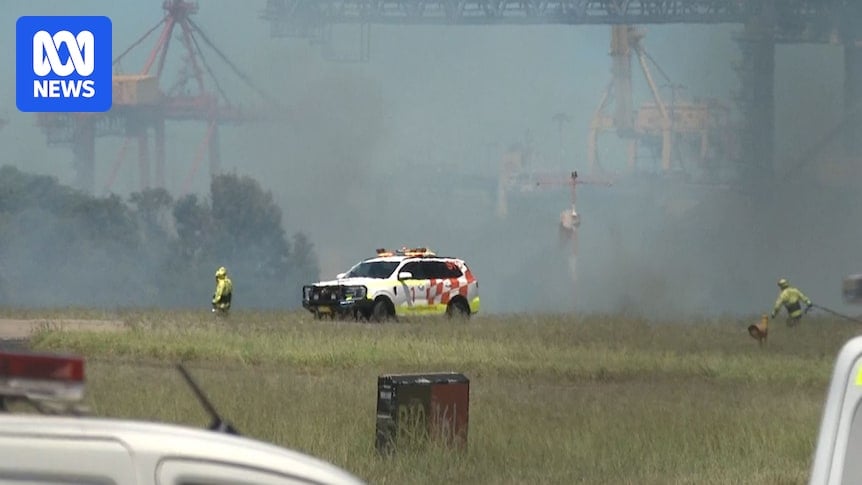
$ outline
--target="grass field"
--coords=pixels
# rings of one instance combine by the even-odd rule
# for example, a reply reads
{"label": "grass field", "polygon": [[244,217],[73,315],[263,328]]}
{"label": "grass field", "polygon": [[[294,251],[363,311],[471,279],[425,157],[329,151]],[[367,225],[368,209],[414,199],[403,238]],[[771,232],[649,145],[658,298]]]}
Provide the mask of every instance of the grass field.
{"label": "grass field", "polygon": [[[75,311],[73,317],[122,319],[129,328],[123,332],[57,331],[47,325],[32,338],[34,348],[80,352],[88,357],[89,403],[99,415],[150,419],[204,426],[209,420],[170,364],[184,360],[223,414],[244,434],[317,455],[347,469],[373,484],[428,483],[635,483],[639,484],[718,483],[785,484],[806,482],[832,365],[840,347],[861,329],[839,321],[812,317],[795,329],[773,322],[768,345],[761,349],[745,330],[750,321],[733,319],[691,322],[648,322],[630,318],[547,316],[482,316],[464,325],[436,319],[381,325],[315,321],[302,313],[236,313],[227,321],[214,321],[208,314],[155,312],[119,313]],[[374,450],[376,377],[387,372],[458,371],[471,379],[469,446],[465,453],[434,446],[381,458]],[[17,313],[16,317],[58,318],[61,314]]]}

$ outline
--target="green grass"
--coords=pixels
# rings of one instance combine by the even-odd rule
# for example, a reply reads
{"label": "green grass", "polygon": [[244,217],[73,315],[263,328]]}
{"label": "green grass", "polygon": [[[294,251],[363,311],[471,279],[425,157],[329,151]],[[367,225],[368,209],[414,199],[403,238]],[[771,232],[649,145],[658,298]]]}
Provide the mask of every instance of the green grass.
{"label": "green grass", "polygon": [[[161,420],[203,427],[208,419],[170,364],[184,360],[226,417],[247,435],[320,456],[373,483],[689,483],[806,483],[828,381],[837,352],[860,328],[828,319],[811,318],[792,330],[773,322],[769,342],[762,350],[747,334],[748,320],[655,323],[619,317],[517,316],[475,318],[466,325],[435,319],[385,325],[316,321],[301,313],[236,313],[227,321],[215,321],[210,315],[187,312],[114,312],[110,317],[125,320],[128,330],[118,333],[41,330],[31,340],[37,349],[80,352],[88,357],[89,402],[99,415]],[[469,446],[465,452],[434,446],[380,458],[373,449],[377,379],[381,373],[457,370],[471,379]]]}

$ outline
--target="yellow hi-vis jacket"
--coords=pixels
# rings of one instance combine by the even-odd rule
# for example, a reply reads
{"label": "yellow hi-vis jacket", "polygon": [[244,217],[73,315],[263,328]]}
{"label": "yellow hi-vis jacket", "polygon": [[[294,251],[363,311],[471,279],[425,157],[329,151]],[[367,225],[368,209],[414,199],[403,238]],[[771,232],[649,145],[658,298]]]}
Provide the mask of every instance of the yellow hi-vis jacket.
{"label": "yellow hi-vis jacket", "polygon": [[231,305],[232,287],[232,281],[225,275],[219,275],[217,278],[217,283],[212,303],[215,306],[220,309],[229,309]]}
{"label": "yellow hi-vis jacket", "polygon": [[795,318],[801,317],[804,312],[800,302],[805,302],[806,306],[811,306],[812,304],[811,300],[804,295],[800,290],[791,286],[782,290],[781,290],[775,303],[772,315],[773,319],[777,315],[782,305],[786,308],[790,317]]}

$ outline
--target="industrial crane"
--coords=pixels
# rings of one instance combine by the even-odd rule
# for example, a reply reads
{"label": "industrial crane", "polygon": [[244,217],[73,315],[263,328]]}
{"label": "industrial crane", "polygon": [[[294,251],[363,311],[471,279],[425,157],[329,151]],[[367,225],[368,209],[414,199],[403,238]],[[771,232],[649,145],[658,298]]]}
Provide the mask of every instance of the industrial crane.
{"label": "industrial crane", "polygon": [[[664,101],[652,74],[648,61],[652,62],[665,78],[670,81],[660,68],[647,54],[641,42],[643,34],[633,27],[626,25],[613,25],[611,40],[611,55],[613,59],[612,78],[592,119],[588,147],[588,177],[581,177],[575,170],[568,175],[536,172],[532,166],[532,147],[514,147],[503,155],[498,183],[497,216],[507,218],[509,193],[570,186],[571,205],[560,213],[558,228],[560,242],[571,246],[569,264],[573,281],[577,281],[578,232],[581,220],[576,204],[576,187],[580,184],[611,185],[609,171],[599,165],[597,143],[599,133],[613,130],[629,144],[628,173],[636,169],[638,143],[657,143],[661,148],[661,167],[664,172],[681,168],[679,144],[687,139],[697,141],[698,149],[692,158],[701,164],[707,161],[713,144],[724,141],[727,110],[716,101],[678,102],[675,98],[669,107]],[[636,55],[653,97],[653,103],[644,103],[637,112],[633,108],[631,54]],[[552,117],[561,130],[566,118],[562,113]],[[613,114],[608,114],[613,102]]]}
{"label": "industrial crane", "polygon": [[[715,98],[688,102],[676,99],[676,86],[646,51],[642,42],[645,33],[630,25],[613,25],[612,30],[610,54],[613,60],[612,78],[604,92],[591,121],[588,143],[588,160],[591,174],[600,169],[598,150],[598,137],[601,132],[613,130],[628,143],[627,171],[635,171],[639,144],[651,144],[660,147],[660,171],[683,170],[685,163],[691,161],[701,167],[719,154],[728,159],[735,156],[732,145],[733,139],[729,137],[729,108]],[[632,69],[631,62],[634,53],[653,98],[652,102],[643,103],[638,110],[633,109],[632,80]],[[674,90],[673,98],[669,106],[663,98],[650,68],[651,63]],[[696,149],[689,153],[681,154],[681,143],[692,142]],[[612,114],[608,113],[611,102],[615,105]]]}
{"label": "industrial crane", "polygon": [[[616,25],[616,46],[622,68],[630,57],[629,33],[632,25],[701,24],[738,24],[743,30],[733,37],[740,49],[741,59],[733,65],[739,76],[739,86],[733,97],[742,119],[732,135],[718,130],[722,140],[717,143],[712,133],[704,137],[703,120],[724,117],[725,107],[696,102],[685,108],[678,105],[663,113],[659,102],[643,108],[631,123],[623,121],[626,110],[617,110],[616,120],[597,119],[595,133],[619,127],[643,125],[640,140],[659,144],[664,172],[673,165],[673,156],[680,143],[673,139],[676,132],[688,133],[685,138],[699,138],[707,143],[707,150],[727,148],[728,152],[714,154],[714,158],[758,183],[769,182],[773,177],[775,122],[775,49],[778,44],[839,44],[843,46],[845,79],[844,104],[849,113],[862,104],[862,31],[858,20],[862,14],[862,2],[855,0],[742,0],[728,1],[706,0],[559,0],[527,2],[472,0],[395,0],[379,1],[357,0],[268,0],[260,18],[269,22],[272,37],[301,37],[312,39],[327,48],[332,37],[330,30],[335,24],[363,28],[359,41],[351,43],[362,50],[361,60],[367,60],[370,49],[368,38],[371,24],[420,26],[439,25],[481,26],[492,25]],[[857,119],[845,133],[848,156],[859,157],[862,152],[862,123]],[[636,159],[637,143],[630,144],[630,162]],[[691,125],[689,131],[674,125]]]}
{"label": "industrial crane", "polygon": [[[637,169],[638,144],[659,145],[662,172],[683,168],[681,144],[694,141],[697,147],[694,154],[687,153],[685,158],[693,160],[701,166],[719,153],[729,158],[733,145],[728,126],[729,109],[716,100],[712,99],[683,102],[674,98],[669,106],[663,99],[650,69],[651,62],[666,80],[671,81],[645,50],[642,43],[643,33],[630,25],[613,25],[611,32],[612,77],[593,116],[589,133],[587,157],[589,174],[601,180],[601,174],[609,174],[614,172],[600,165],[598,154],[599,133],[612,130],[628,142],[627,173]],[[532,172],[531,147],[522,148],[514,147],[503,155],[498,186],[497,215],[504,219],[508,212],[508,193],[517,188],[532,187],[533,178],[543,176]],[[632,54],[636,55],[654,100],[643,104],[637,111],[633,107],[632,70]],[[562,147],[562,124],[567,118],[562,114],[556,114],[553,119],[559,126]],[[586,183],[582,177],[578,183]]]}
{"label": "industrial crane", "polygon": [[[197,121],[206,123],[206,131],[181,189],[186,192],[200,165],[205,152],[209,151],[210,175],[220,171],[220,155],[218,147],[218,129],[220,125],[277,119],[273,114],[279,104],[253,84],[217,47],[191,17],[199,10],[197,2],[182,0],[165,0],[162,6],[165,13],[163,18],[114,59],[115,73],[112,80],[113,107],[108,113],[38,113],[38,123],[45,134],[49,145],[67,144],[72,146],[79,189],[95,192],[95,138],[112,134],[125,139],[108,177],[105,190],[109,192],[131,141],[137,140],[140,190],[150,187],[150,131],[154,138],[156,187],[165,187],[165,121]],[[207,60],[202,44],[208,46],[235,74],[258,94],[266,108],[243,109],[229,100]],[[135,48],[161,27],[161,31],[141,70],[132,74],[116,72],[121,61]],[[177,78],[169,85],[163,74],[170,44],[176,33],[183,46],[185,63]],[[205,74],[209,75],[215,91],[205,81]]]}

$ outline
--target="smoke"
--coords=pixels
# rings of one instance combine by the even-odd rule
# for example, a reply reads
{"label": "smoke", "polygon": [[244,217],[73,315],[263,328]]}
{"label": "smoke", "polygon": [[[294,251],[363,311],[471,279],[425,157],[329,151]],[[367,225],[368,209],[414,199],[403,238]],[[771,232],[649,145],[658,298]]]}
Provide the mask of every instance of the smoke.
{"label": "smoke", "polygon": [[0,264],[3,280],[1,297],[4,304],[18,307],[63,306],[94,307],[112,307],[125,304],[144,304],[156,302],[146,297],[145,282],[151,281],[150,271],[158,266],[125,248],[74,237],[80,230],[74,222],[39,208],[22,210],[4,225],[3,244],[0,253]]}
{"label": "smoke", "polygon": [[[376,200],[374,195],[377,183],[373,174],[379,169],[376,162],[377,149],[384,141],[384,103],[381,95],[372,82],[340,73],[333,73],[319,79],[301,92],[298,100],[290,108],[297,118],[296,123],[291,127],[289,156],[292,176],[298,183],[294,187],[316,190],[316,197],[311,201],[314,215],[324,215],[332,226],[358,230],[360,224],[370,222],[366,216]],[[315,219],[301,219],[306,224],[314,223]],[[336,234],[325,234],[330,238]]]}
{"label": "smoke", "polygon": [[[788,277],[818,302],[840,310],[840,279],[858,268],[859,219],[851,210],[861,202],[849,175],[829,174],[825,164],[799,158],[842,118],[842,57],[838,46],[779,46],[776,51],[776,180],[746,193],[674,184],[648,177],[607,187],[580,185],[578,207],[582,217],[575,281],[571,278],[571,247],[558,240],[558,213],[570,203],[566,187],[512,195],[505,220],[496,216],[496,185],[503,149],[531,132],[535,167],[564,175],[575,168],[585,174],[589,122],[610,77],[610,27],[373,27],[371,61],[365,64],[337,64],[322,59],[320,45],[270,37],[266,24],[243,4],[218,2],[202,5],[197,23],[252,80],[277,99],[284,116],[278,120],[221,129],[222,167],[260,180],[282,208],[286,231],[307,233],[318,252],[323,277],[328,278],[382,246],[427,245],[441,253],[464,258],[479,278],[484,312],[628,312],[660,318],[682,318],[705,314],[762,312],[771,309],[777,277]],[[108,305],[123,298],[119,288],[136,288],[137,277],[151,265],[147,255],[107,272],[99,269],[100,248],[73,270],[35,248],[67,254],[51,228],[64,222],[31,213],[15,227],[26,227],[27,234],[8,237],[3,286],[22,304],[42,303],[35,289],[110,281],[112,289],[96,298],[83,292],[76,299]],[[731,105],[739,80],[731,65],[741,57],[732,35],[740,26],[648,26],[644,44],[685,97],[716,97]],[[14,125],[0,132],[0,141],[10,147],[11,162],[70,179],[69,151],[61,148],[34,161],[32,153],[46,153],[43,136],[16,116]],[[169,185],[185,177],[200,142],[202,127],[171,127],[168,137]],[[126,8],[108,14],[118,17],[116,45],[125,46],[159,17],[149,5],[136,23]],[[624,165],[625,145],[610,132],[600,138],[602,161],[615,168]],[[226,88],[238,102],[248,90],[210,56]],[[114,146],[100,140],[98,178],[105,180]],[[652,99],[635,63],[635,106]],[[11,282],[33,270],[45,276],[30,283],[32,298]],[[561,136],[552,116],[561,111],[570,117]],[[124,167],[125,187],[134,187],[134,170]],[[210,184],[201,176],[192,189],[202,194]],[[353,47],[349,31],[334,48]],[[0,77],[0,86],[15,84],[8,72]],[[0,90],[10,106],[14,92]]]}
{"label": "smoke", "polygon": [[[820,160],[838,157],[835,145],[811,154],[804,153],[842,118],[840,46],[787,46],[778,48],[776,59],[776,178],[753,186],[747,181],[731,190],[670,183],[650,178],[619,183],[610,188],[581,186],[578,206],[584,222],[579,230],[578,272],[576,284],[565,271],[568,254],[548,248],[556,213],[566,205],[567,193],[534,196],[531,205],[520,201],[522,213],[513,215],[508,222],[519,229],[517,245],[506,238],[494,240],[495,263],[482,263],[486,278],[502,276],[509,284],[492,289],[502,302],[491,303],[502,311],[561,311],[573,306],[580,312],[629,312],[650,317],[683,319],[706,315],[768,313],[777,294],[776,279],[787,276],[820,305],[848,311],[840,301],[840,280],[858,267],[859,218],[849,209],[862,202],[854,184],[841,176],[859,173],[846,162],[827,165]],[[731,43],[731,28],[703,28],[717,44],[668,45],[671,40],[702,27],[651,29],[646,41],[649,46],[668,44],[650,49],[657,59],[677,59],[666,70],[686,85],[691,96],[714,96],[727,99],[738,81],[727,67],[740,56]],[[511,267],[521,261],[520,269],[506,272],[498,266]],[[537,228],[536,218],[543,220],[543,229]]]}

